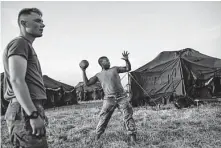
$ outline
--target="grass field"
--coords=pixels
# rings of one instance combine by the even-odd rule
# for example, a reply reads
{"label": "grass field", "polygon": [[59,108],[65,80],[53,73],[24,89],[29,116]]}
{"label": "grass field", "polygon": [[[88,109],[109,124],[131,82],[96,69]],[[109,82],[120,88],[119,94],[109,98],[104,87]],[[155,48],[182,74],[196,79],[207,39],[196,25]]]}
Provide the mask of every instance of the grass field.
{"label": "grass field", "polygon": [[[179,110],[169,105],[164,107],[159,110],[155,110],[150,107],[144,107],[134,108],[134,119],[135,119],[138,131],[138,145],[132,146],[136,148],[155,148],[153,147],[162,148],[221,148],[221,103],[211,104],[200,106],[198,110],[197,107]],[[46,113],[49,119],[49,124],[47,128],[47,132],[49,148],[125,148],[132,147],[128,145],[128,141],[126,133],[123,128],[121,113],[116,109],[105,132],[99,141],[95,141],[94,133],[98,120],[99,111],[102,105],[102,101],[96,101],[94,102],[84,102],[78,105],[74,105],[47,110]],[[1,119],[2,148],[10,148],[8,137],[8,133],[4,119]]]}

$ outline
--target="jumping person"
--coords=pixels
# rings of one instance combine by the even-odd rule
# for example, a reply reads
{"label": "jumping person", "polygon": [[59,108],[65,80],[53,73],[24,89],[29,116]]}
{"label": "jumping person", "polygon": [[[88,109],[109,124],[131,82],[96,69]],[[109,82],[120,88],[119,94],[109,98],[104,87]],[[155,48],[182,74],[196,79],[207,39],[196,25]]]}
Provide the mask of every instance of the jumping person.
{"label": "jumping person", "polygon": [[38,58],[32,45],[35,39],[35,38],[42,37],[43,29],[45,26],[42,19],[42,13],[39,9],[35,8],[25,8],[20,11],[18,15],[18,23],[20,30],[20,36],[13,39],[7,46],[4,51],[3,56],[4,71],[5,75],[4,80],[4,98],[10,102],[6,112],[5,117],[9,132],[10,140],[14,148],[48,148],[46,136],[46,130],[44,120],[47,119],[45,115],[43,105],[43,101],[47,99],[46,92],[43,81],[41,67]]}
{"label": "jumping person", "polygon": [[114,111],[117,107],[123,112],[124,124],[126,128],[127,132],[130,137],[130,142],[134,144],[135,142],[136,144],[136,130],[135,123],[133,117],[132,118],[133,112],[132,107],[128,100],[128,97],[122,86],[121,81],[119,74],[120,73],[129,72],[131,69],[131,65],[128,58],[129,53],[128,52],[124,52],[122,53],[123,57],[122,59],[126,61],[126,67],[114,67],[110,68],[110,63],[108,58],[104,56],[99,58],[98,62],[102,69],[102,71],[98,73],[93,77],[88,80],[87,76],[86,75],[86,68],[82,67],[81,67],[83,74],[83,80],[85,85],[88,86],[94,84],[98,81],[100,81],[102,87],[104,92],[105,97],[104,95],[103,105],[100,113],[100,117],[96,130],[96,139],[98,140],[102,134],[103,134],[112,115]]}

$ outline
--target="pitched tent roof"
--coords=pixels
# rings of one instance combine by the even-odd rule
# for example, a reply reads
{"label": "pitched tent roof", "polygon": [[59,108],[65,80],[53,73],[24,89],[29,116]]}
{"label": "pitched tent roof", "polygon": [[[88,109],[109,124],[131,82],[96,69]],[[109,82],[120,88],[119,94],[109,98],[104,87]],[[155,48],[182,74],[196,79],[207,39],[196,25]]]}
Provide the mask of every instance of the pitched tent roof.
{"label": "pitched tent roof", "polygon": [[8,105],[8,100],[7,102],[4,98],[3,90],[4,78],[4,74],[2,71],[1,76],[1,85],[0,83],[1,91],[1,114],[3,115],[4,114],[6,110]]}
{"label": "pitched tent roof", "polygon": [[195,50],[188,48],[182,50],[176,51],[164,51],[160,53],[157,57],[148,63],[135,70],[130,73],[130,78],[132,97],[132,103],[137,104],[141,98],[148,97],[153,98],[157,96],[160,96],[171,93],[174,93],[178,95],[186,95],[187,88],[192,85],[190,80],[197,78],[205,81],[214,76],[215,71],[220,71],[221,67],[221,60],[217,58],[211,57],[203,54]]}
{"label": "pitched tent roof", "polygon": [[[59,90],[61,86],[62,86],[65,93],[64,94],[63,100],[61,100],[65,103],[69,101],[69,102],[72,101],[71,103],[73,104],[77,104],[76,92],[74,91],[75,89],[74,87],[60,82],[53,79],[45,75],[43,77],[44,84],[46,89],[49,89],[57,91]],[[1,73],[1,105],[2,113],[3,115],[8,105],[8,101],[4,100],[3,93],[3,83],[4,73]],[[51,103],[50,100],[49,103]],[[48,97],[48,92],[47,95]],[[48,99],[49,101],[49,98]]]}
{"label": "pitched tent roof", "polygon": [[186,49],[175,51],[164,51],[160,53],[157,57],[150,62],[141,67],[134,71],[135,72],[155,71],[158,69],[159,70],[158,66],[162,65],[177,59],[181,58],[187,61],[198,65],[202,65],[205,67],[216,68],[220,68],[221,66],[221,61],[220,59],[205,55],[195,50],[190,48],[186,48]]}
{"label": "pitched tent roof", "polygon": [[[0,83],[1,87],[1,93],[3,90],[3,86],[2,88],[3,84],[4,76],[4,72],[2,72],[1,75],[1,85]],[[2,92],[1,95],[3,95]]]}
{"label": "pitched tent roof", "polygon": [[55,80],[51,78],[46,75],[44,75],[43,78],[44,84],[46,88],[56,89],[61,87],[62,86],[65,92],[66,91],[71,91],[75,89],[74,87],[63,83]]}
{"label": "pitched tent roof", "polygon": [[[74,87],[61,82],[55,80],[51,78],[46,75],[43,75],[43,77],[44,85],[47,90],[47,103],[45,105],[46,107],[50,107],[52,105],[57,106],[61,106],[69,104],[70,105],[79,103],[77,101],[77,99],[75,89]],[[57,92],[59,92],[63,95],[61,97]],[[62,86],[63,90],[60,89]],[[61,92],[64,91],[63,93]]]}

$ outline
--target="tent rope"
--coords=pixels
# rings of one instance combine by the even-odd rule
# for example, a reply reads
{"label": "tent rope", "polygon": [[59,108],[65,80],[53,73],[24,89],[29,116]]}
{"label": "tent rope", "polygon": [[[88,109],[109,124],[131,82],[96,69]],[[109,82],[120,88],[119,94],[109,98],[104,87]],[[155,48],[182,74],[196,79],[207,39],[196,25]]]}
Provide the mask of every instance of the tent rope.
{"label": "tent rope", "polygon": [[121,78],[121,82],[122,81],[124,77],[125,77],[127,73]]}
{"label": "tent rope", "polygon": [[[137,84],[144,92],[145,93],[149,96],[147,97],[150,97],[151,100],[152,98],[148,93],[137,81],[130,73],[129,74],[132,78]],[[154,101],[154,103],[155,103],[155,102]]]}

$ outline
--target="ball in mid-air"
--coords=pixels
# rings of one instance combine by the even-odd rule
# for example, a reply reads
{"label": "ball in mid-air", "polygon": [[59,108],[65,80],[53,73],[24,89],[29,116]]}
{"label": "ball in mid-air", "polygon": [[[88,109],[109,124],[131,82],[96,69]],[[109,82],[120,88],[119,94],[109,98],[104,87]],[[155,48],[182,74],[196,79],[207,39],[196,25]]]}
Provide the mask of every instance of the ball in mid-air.
{"label": "ball in mid-air", "polygon": [[86,60],[82,60],[79,64],[80,67],[84,69],[85,69],[89,66],[89,62]]}

